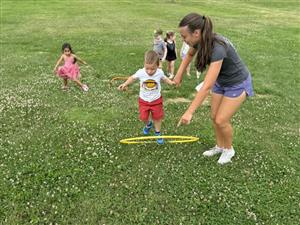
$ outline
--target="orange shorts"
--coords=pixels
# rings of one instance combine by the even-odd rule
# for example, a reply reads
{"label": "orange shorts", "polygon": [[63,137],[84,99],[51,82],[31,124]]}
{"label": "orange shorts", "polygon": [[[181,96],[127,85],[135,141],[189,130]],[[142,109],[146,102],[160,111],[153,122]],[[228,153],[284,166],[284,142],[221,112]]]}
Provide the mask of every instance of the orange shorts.
{"label": "orange shorts", "polygon": [[143,100],[140,98],[139,99],[139,104],[140,120],[144,121],[148,121],[149,119],[150,111],[151,113],[153,121],[154,120],[159,120],[163,119],[164,116],[163,105],[162,97],[160,97],[160,98],[152,102],[148,102]]}

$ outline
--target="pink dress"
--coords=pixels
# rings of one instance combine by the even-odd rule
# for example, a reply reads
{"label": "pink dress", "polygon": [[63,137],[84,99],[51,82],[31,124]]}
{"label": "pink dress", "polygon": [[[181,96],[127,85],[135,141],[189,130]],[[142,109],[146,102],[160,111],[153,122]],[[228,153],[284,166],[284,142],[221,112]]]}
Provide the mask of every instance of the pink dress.
{"label": "pink dress", "polygon": [[65,63],[64,65],[59,67],[57,71],[57,75],[62,78],[72,79],[73,80],[79,78],[80,74],[80,70],[78,65],[77,63],[73,63],[74,61],[74,57],[72,56],[65,58]]}

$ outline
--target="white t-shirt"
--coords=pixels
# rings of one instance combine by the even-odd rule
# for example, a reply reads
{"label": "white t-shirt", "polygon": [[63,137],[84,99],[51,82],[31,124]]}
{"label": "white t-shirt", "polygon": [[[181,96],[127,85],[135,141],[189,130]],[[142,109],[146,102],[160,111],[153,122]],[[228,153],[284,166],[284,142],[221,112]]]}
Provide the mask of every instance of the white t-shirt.
{"label": "white t-shirt", "polygon": [[181,50],[181,57],[185,57],[185,56],[187,53],[190,47],[189,46],[186,42],[183,42],[183,44]]}
{"label": "white t-shirt", "polygon": [[143,100],[149,102],[155,101],[161,97],[161,80],[165,78],[166,78],[163,71],[161,69],[157,69],[157,71],[151,76],[149,76],[146,72],[144,67],[143,69],[139,69],[133,76],[134,79],[139,79],[140,83],[140,90],[139,97]]}

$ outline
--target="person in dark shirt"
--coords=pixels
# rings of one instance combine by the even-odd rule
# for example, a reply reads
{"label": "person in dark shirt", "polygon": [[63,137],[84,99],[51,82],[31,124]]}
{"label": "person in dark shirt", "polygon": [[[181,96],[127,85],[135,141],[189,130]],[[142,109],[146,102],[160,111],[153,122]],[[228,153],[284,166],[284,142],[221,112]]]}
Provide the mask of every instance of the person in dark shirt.
{"label": "person in dark shirt", "polygon": [[174,77],[175,62],[177,58],[176,40],[175,42],[176,37],[174,32],[173,31],[169,31],[166,33],[165,44],[167,49],[166,60],[168,63],[167,62],[167,67],[168,75],[170,79],[173,79]]}
{"label": "person in dark shirt", "polygon": [[254,96],[250,72],[239,56],[233,45],[228,39],[221,35],[213,32],[213,25],[211,19],[207,16],[203,16],[196,13],[190,13],[183,18],[179,24],[179,31],[182,38],[190,47],[186,57],[181,64],[174,79],[178,88],[182,81],[183,74],[186,68],[196,54],[195,65],[197,70],[203,72],[208,66],[205,78],[203,84],[197,93],[194,99],[179,121],[178,126],[182,124],[189,124],[195,111],[203,102],[211,90],[211,117],[213,122],[216,140],[216,146],[202,153],[205,156],[212,156],[217,154],[221,154],[218,163],[223,164],[230,162],[232,158],[235,154],[235,150],[232,146],[233,134],[231,119],[245,100],[247,96]]}

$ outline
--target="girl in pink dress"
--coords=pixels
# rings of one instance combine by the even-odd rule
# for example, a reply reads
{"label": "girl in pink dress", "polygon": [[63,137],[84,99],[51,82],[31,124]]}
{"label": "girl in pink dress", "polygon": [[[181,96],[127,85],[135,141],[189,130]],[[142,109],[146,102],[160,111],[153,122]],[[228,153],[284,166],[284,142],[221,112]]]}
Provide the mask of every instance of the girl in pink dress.
{"label": "girl in pink dress", "polygon": [[[77,61],[85,65],[87,65],[87,63],[86,62],[82,60],[73,53],[71,46],[69,43],[64,43],[62,46],[62,54],[58,61],[57,62],[54,69],[54,73],[55,73],[64,80],[63,90],[67,90],[68,88],[67,84],[69,79],[72,80],[78,84],[83,91],[88,91],[88,88],[89,89],[87,85],[80,82],[79,77],[80,79],[80,69],[77,63]],[[64,61],[64,65],[63,66],[59,66],[62,61]]]}

